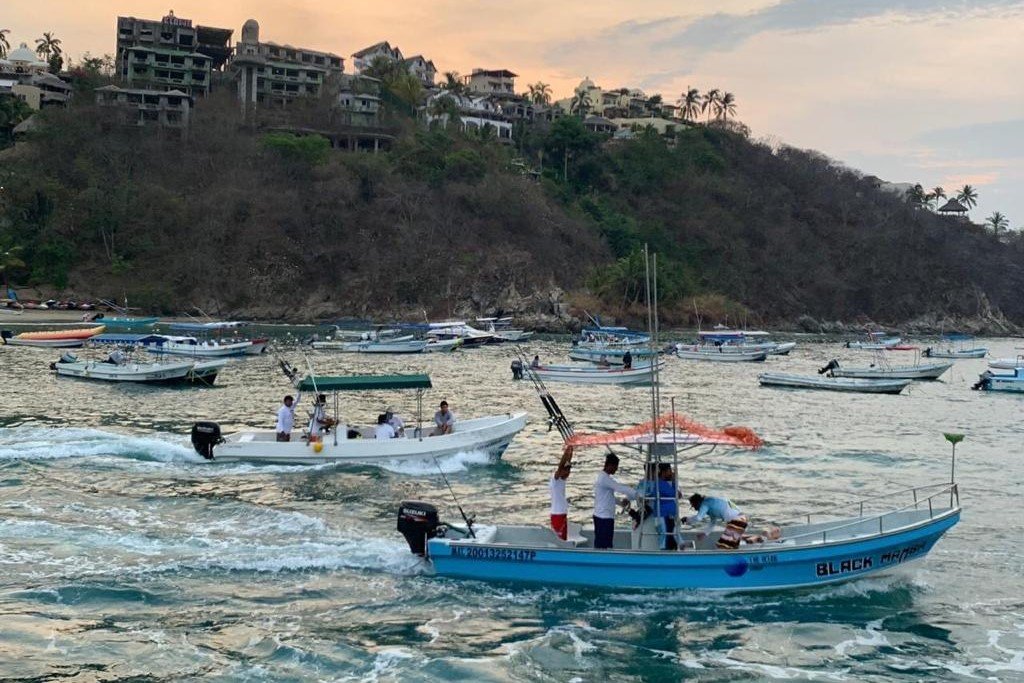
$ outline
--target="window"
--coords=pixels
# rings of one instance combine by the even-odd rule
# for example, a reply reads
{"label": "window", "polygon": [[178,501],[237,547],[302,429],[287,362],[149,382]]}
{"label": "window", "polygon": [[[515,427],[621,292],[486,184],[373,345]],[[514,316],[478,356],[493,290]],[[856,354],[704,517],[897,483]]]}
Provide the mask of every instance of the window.
{"label": "window", "polygon": [[197,82],[201,82],[205,81],[205,72],[195,71],[192,74],[192,79]]}

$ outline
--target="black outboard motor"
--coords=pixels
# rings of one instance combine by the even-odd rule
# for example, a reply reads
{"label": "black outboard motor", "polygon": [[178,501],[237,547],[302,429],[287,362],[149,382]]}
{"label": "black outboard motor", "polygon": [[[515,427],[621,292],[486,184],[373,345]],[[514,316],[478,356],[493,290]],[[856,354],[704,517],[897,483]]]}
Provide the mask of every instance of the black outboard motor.
{"label": "black outboard motor", "polygon": [[512,375],[513,380],[523,380],[523,365],[522,360],[516,359],[511,362],[511,367]]}
{"label": "black outboard motor", "polygon": [[12,332],[8,330],[0,331],[0,341],[5,345],[7,344],[7,340],[14,336]]}
{"label": "black outboard motor", "polygon": [[214,446],[224,442],[219,424],[212,422],[198,422],[193,424],[191,435],[191,441],[197,453],[208,460],[213,460],[214,456],[213,452]]}
{"label": "black outboard motor", "polygon": [[400,505],[398,514],[397,529],[406,539],[412,553],[422,557],[426,557],[426,543],[428,539],[438,536],[438,531],[441,526],[438,515],[437,508],[432,504],[416,501],[403,501]]}
{"label": "black outboard motor", "polygon": [[830,373],[829,376],[832,376],[831,371],[840,367],[837,359],[832,359],[827,365],[817,371],[820,376],[827,373]]}

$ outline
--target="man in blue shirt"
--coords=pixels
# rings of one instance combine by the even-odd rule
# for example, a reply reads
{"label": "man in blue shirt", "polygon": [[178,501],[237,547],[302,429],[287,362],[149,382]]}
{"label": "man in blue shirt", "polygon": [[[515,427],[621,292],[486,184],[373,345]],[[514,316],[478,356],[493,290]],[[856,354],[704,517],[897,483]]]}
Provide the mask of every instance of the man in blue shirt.
{"label": "man in blue shirt", "polygon": [[693,524],[708,519],[706,529],[710,529],[718,519],[725,524],[725,528],[716,544],[716,548],[733,550],[738,548],[748,524],[747,517],[730,503],[727,499],[718,497],[706,497],[696,492],[689,499],[690,506],[698,513],[692,517],[683,518],[682,522]]}

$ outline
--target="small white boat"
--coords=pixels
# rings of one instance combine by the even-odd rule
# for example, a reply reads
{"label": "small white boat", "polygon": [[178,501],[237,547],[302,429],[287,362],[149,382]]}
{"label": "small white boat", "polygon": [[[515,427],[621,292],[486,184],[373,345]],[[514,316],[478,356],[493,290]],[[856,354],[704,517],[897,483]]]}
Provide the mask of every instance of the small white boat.
{"label": "small white boat", "polygon": [[462,346],[462,339],[436,339],[434,340],[429,340],[423,350],[426,353],[441,353],[454,351]]}
{"label": "small white boat", "polygon": [[988,352],[988,348],[961,349],[963,350],[953,349],[935,349],[928,347],[922,353],[925,357],[936,358],[963,359],[971,359],[984,358]]}
{"label": "small white boat", "polygon": [[162,340],[145,346],[151,353],[197,357],[231,357],[261,354],[266,348],[268,340],[264,339],[229,341],[200,340],[194,337],[158,335]]}
{"label": "small white boat", "polygon": [[543,381],[551,381],[584,384],[613,384],[617,385],[632,384],[648,384],[652,382],[655,374],[655,368],[650,362],[627,369],[618,366],[614,367],[600,367],[592,365],[554,365],[534,367],[530,369]]}
{"label": "small white boat", "polygon": [[720,325],[709,331],[698,331],[698,344],[684,346],[703,346],[719,348],[724,352],[748,352],[765,351],[770,355],[787,355],[796,347],[796,342],[776,342],[768,339],[770,333],[760,330],[733,330]]}
{"label": "small white boat", "polygon": [[978,390],[1019,393],[1024,393],[1024,367],[1018,367],[1007,373],[995,373],[987,370],[979,376],[979,381],[971,388]]}
{"label": "small white boat", "polygon": [[52,369],[60,376],[111,382],[145,384],[169,384],[197,382],[207,384],[212,384],[220,370],[228,362],[224,360],[200,362],[185,361],[165,363],[139,363],[131,361],[119,362],[87,360],[82,361],[66,353],[61,359],[51,365]]}
{"label": "small white boat", "polygon": [[469,347],[502,342],[495,334],[477,329],[467,324],[463,321],[448,321],[450,322],[429,323],[425,336],[432,340],[445,340],[458,339],[462,341],[464,347]]}
{"label": "small white boat", "polygon": [[676,344],[675,355],[683,359],[716,362],[758,362],[765,361],[769,352],[763,349],[750,351],[736,350],[724,350],[722,346],[690,345]]}
{"label": "small white boat", "polygon": [[351,342],[312,342],[313,349],[330,350],[351,353],[384,354],[405,354],[420,353],[424,351],[428,342],[424,340],[414,340],[410,334],[408,338]]}
{"label": "small white boat", "polygon": [[648,360],[659,355],[660,351],[653,351],[647,347],[629,347],[623,346],[611,347],[589,346],[578,345],[573,347],[568,355],[571,360],[601,364],[606,363],[612,365],[623,365],[625,355],[629,353],[635,365],[642,360]]}
{"label": "small white boat", "polygon": [[486,330],[502,341],[515,343],[525,341],[529,339],[534,335],[534,331],[527,331],[516,329],[511,329],[512,317],[499,318],[489,317],[477,318],[476,322],[484,324]]}
{"label": "small white boat", "polygon": [[837,360],[833,360],[819,371],[819,375],[827,373],[832,377],[840,378],[932,380],[937,379],[954,365],[950,362],[922,363],[914,365],[893,365],[883,362],[866,367],[843,368]]}
{"label": "small white boat", "polygon": [[796,347],[797,343],[795,342],[778,342],[774,344],[774,348],[768,351],[769,355],[787,355]]}
{"label": "small white boat", "polygon": [[[278,442],[274,430],[246,430],[221,438],[219,425],[210,421],[193,424],[192,443],[198,453],[209,460],[228,462],[245,462],[301,465],[331,463],[378,465],[401,461],[432,461],[436,458],[470,452],[485,452],[494,460],[498,459],[518,432],[525,428],[527,413],[519,412],[456,421],[454,432],[433,436],[433,423],[427,424],[421,419],[406,426],[404,438],[374,439],[372,429],[347,426],[335,416],[336,427],[329,433],[315,439],[295,434],[290,442]],[[429,375],[383,375],[377,376],[307,377],[295,383],[300,392],[335,393],[335,407],[338,392],[361,391],[416,390],[418,406],[422,404],[422,392],[432,386]]]}
{"label": "small white boat", "polygon": [[888,350],[899,345],[902,341],[901,337],[897,336],[892,336],[886,337],[884,332],[878,331],[867,332],[866,339],[854,341],[848,341],[844,344],[846,348],[868,350]]}
{"label": "small white boat", "polygon": [[1015,358],[1002,358],[993,360],[988,363],[988,366],[993,369],[1009,369],[1024,368],[1024,356],[1018,356]]}
{"label": "small white boat", "polygon": [[902,392],[905,387],[913,382],[908,379],[866,379],[827,377],[781,373],[764,373],[758,376],[759,383],[763,386],[824,390],[843,392],[862,393],[898,394]]}

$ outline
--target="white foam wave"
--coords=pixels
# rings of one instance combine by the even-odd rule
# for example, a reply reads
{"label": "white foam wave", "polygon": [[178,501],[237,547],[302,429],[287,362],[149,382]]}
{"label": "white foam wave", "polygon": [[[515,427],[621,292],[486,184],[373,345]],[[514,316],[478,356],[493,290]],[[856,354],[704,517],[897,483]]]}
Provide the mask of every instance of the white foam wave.
{"label": "white foam wave", "polygon": [[884,620],[880,619],[868,623],[865,627],[866,636],[857,635],[852,639],[841,642],[834,646],[835,652],[841,656],[845,656],[850,649],[857,648],[875,648],[884,646],[890,644],[885,635],[880,631]]}
{"label": "white foam wave", "polygon": [[124,457],[165,462],[201,462],[200,458],[181,436],[170,435],[132,436],[91,429],[61,428],[17,427],[0,429],[0,460],[45,460],[105,456]]}
{"label": "white foam wave", "polygon": [[465,471],[471,466],[488,464],[492,458],[484,451],[468,451],[437,458],[409,460],[398,460],[379,463],[382,468],[395,473],[417,476],[436,475],[439,470],[447,474]]}

